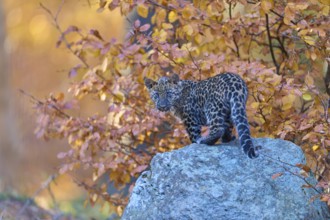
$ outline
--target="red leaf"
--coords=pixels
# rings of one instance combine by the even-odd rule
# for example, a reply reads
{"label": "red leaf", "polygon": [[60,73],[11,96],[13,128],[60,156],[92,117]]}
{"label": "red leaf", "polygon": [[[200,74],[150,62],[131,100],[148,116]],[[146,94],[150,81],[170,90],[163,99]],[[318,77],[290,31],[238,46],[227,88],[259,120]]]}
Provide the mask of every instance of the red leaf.
{"label": "red leaf", "polygon": [[143,32],[147,31],[150,27],[150,24],[145,24],[138,29],[142,32]]}
{"label": "red leaf", "polygon": [[134,169],[131,171],[131,174],[132,176],[136,174],[136,173],[140,173],[145,170],[148,166],[149,165],[142,165],[138,166]]}
{"label": "red leaf", "polygon": [[275,179],[283,175],[283,173],[275,173],[277,174],[273,174],[271,178],[274,180]]}

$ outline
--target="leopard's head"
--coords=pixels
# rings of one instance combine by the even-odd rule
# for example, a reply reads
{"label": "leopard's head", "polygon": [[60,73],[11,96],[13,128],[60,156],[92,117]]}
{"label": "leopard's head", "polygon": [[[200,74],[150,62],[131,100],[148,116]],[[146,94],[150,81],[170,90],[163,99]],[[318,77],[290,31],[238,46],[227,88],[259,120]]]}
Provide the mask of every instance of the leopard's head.
{"label": "leopard's head", "polygon": [[169,111],[174,104],[180,97],[181,96],[183,87],[178,75],[174,73],[171,77],[167,77],[165,76],[160,78],[157,82],[145,77],[144,80],[145,85],[147,88],[149,92],[151,98],[155,104],[157,109],[164,112]]}

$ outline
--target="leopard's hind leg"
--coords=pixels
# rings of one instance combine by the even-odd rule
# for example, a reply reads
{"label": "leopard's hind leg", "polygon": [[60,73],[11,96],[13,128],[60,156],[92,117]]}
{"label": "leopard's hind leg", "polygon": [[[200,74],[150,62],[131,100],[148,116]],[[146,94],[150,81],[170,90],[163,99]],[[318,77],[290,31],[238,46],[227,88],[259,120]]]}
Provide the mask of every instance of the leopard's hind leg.
{"label": "leopard's hind leg", "polygon": [[197,142],[197,143],[210,145],[214,145],[219,139],[223,137],[223,136],[226,132],[227,128],[226,130],[225,117],[220,113],[219,112],[216,116],[212,115],[209,115],[209,121],[210,127],[209,125],[210,130],[209,134],[207,136],[203,137],[200,138]]}
{"label": "leopard's hind leg", "polygon": [[231,121],[229,120],[231,119],[227,119],[225,123],[226,124],[226,128],[224,133],[222,137],[222,143],[227,143],[232,141],[236,139],[236,138],[232,133],[233,129],[233,125]]}

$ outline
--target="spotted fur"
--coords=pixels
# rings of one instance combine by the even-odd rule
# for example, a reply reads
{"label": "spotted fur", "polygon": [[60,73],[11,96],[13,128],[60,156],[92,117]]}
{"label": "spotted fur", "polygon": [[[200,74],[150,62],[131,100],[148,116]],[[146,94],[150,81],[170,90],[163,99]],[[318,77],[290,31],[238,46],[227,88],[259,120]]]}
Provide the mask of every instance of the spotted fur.
{"label": "spotted fur", "polygon": [[[222,137],[222,142],[228,142],[235,138],[232,135],[233,123],[238,133],[240,144],[246,154],[251,158],[257,157],[258,155],[251,139],[249,126],[246,114],[246,104],[248,93],[247,87],[242,78],[235,74],[231,73],[223,73],[201,81],[180,80],[176,73],[170,77],[162,77],[156,82],[148,78],[144,79],[145,84],[149,91],[151,98],[155,104],[157,109],[164,112],[171,111],[183,121],[185,125],[191,141],[194,143],[213,145]],[[201,126],[208,126],[210,129],[209,136],[201,137]]]}

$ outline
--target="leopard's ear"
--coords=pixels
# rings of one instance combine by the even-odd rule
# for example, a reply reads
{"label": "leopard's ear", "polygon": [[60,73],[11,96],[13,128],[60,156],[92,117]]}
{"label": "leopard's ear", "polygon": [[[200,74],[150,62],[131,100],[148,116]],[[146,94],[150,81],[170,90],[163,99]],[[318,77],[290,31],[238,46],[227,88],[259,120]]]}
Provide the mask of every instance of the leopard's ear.
{"label": "leopard's ear", "polygon": [[150,89],[155,85],[158,83],[154,81],[153,80],[146,77],[144,77],[144,83],[147,88]]}
{"label": "leopard's ear", "polygon": [[175,75],[174,73],[171,77],[171,82],[177,84],[180,80],[179,75],[175,73]]}

